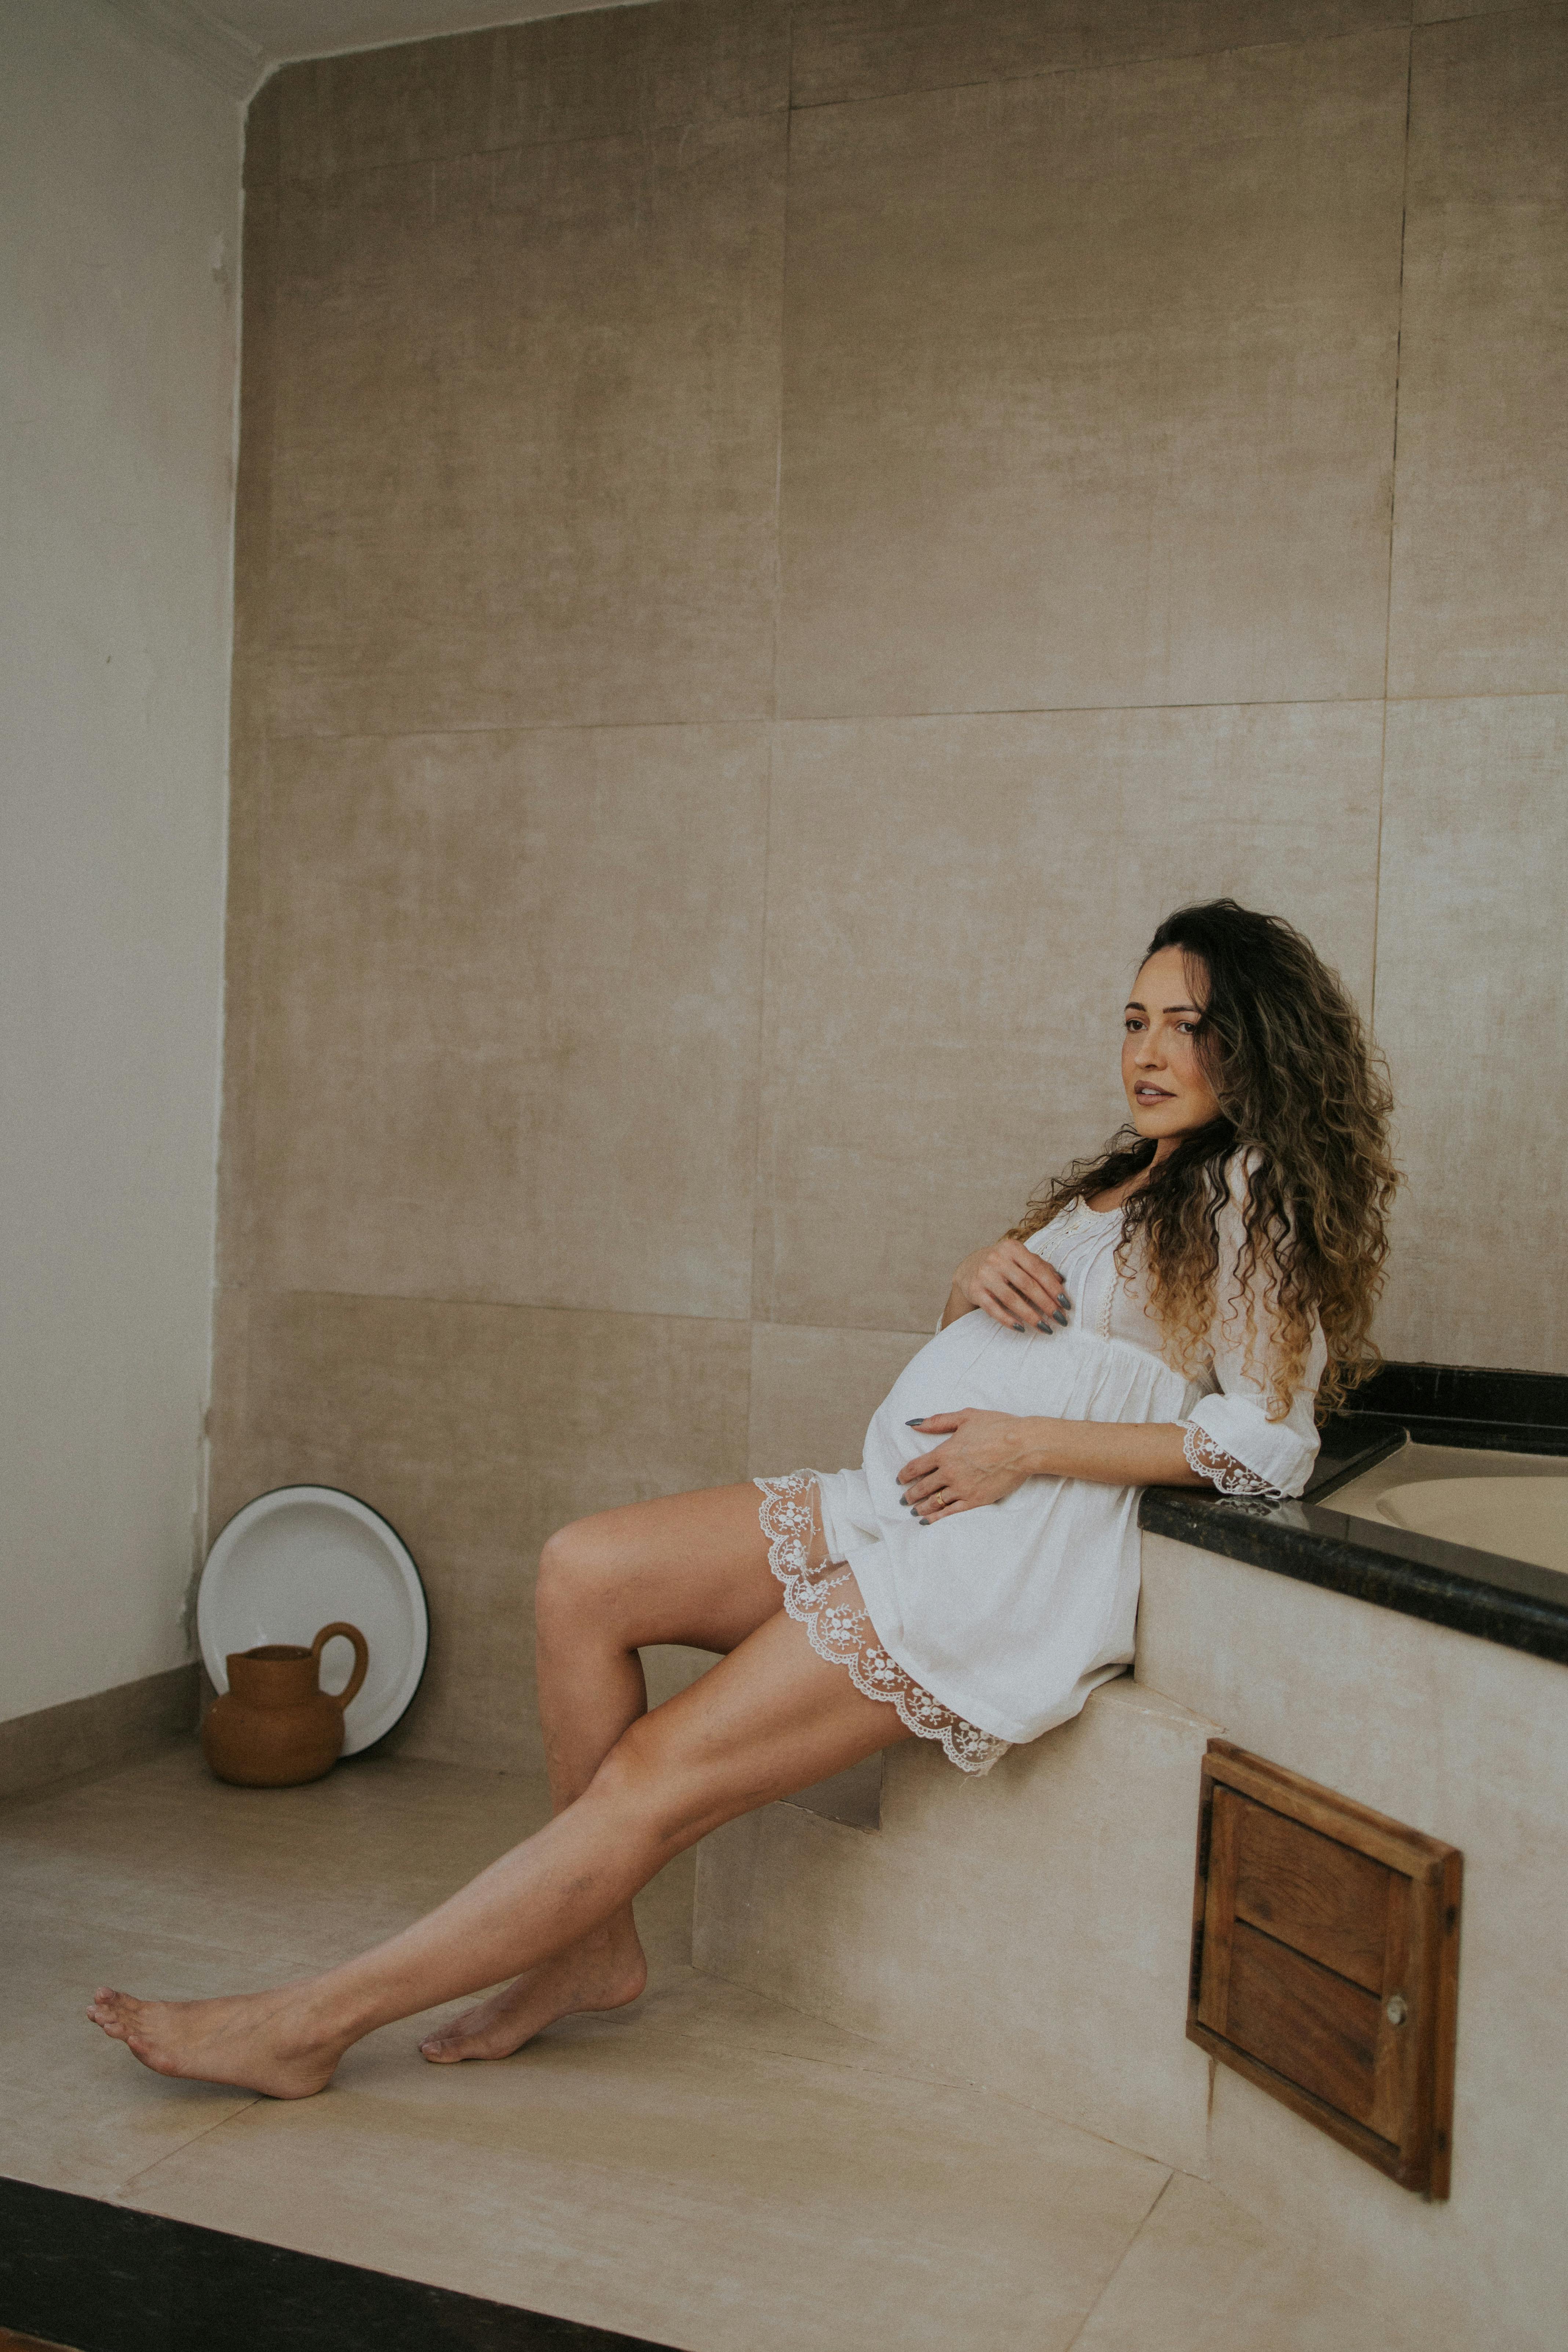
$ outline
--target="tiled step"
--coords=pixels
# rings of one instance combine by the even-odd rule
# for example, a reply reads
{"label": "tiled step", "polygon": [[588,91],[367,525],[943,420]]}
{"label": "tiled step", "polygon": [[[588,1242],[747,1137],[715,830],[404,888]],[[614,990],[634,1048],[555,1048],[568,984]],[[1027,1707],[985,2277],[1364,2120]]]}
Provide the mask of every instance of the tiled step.
{"label": "tiled step", "polygon": [[1015,1749],[984,1780],[960,1775],[929,1742],[910,1742],[885,1754],[879,1830],[863,1831],[782,1804],[742,1818],[706,1841],[700,1853],[693,1956],[700,1969],[1008,2094],[1173,2166],[1202,2170],[1209,2089],[1209,2063],[1184,2035],[1194,1840],[1201,1756],[1216,1726],[1124,1677],[1096,1691],[1080,1718],[1032,1747]]}

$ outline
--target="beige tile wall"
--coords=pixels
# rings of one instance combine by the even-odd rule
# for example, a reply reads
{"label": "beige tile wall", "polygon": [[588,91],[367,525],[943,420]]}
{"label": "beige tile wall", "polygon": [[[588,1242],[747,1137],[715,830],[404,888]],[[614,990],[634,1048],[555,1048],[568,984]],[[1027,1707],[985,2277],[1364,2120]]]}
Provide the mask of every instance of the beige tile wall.
{"label": "beige tile wall", "polygon": [[1382,693],[1408,36],[1381,32],[976,85],[803,111],[790,142],[779,686],[784,710],[802,716],[1354,698]]}
{"label": "beige tile wall", "polygon": [[260,1486],[318,1477],[358,1490],[400,1525],[432,1583],[437,1643],[408,1738],[431,1756],[525,1763],[533,1755],[527,1596],[538,1540],[559,1517],[620,1498],[853,1455],[868,1411],[934,1321],[955,1256],[1009,1220],[1040,1175],[1116,1123],[1115,1004],[1152,921],[1178,899],[1223,888],[1296,916],[1374,1014],[1394,1058],[1410,1184],[1384,1336],[1400,1352],[1562,1369],[1560,1312],[1536,1268],[1547,1184],[1567,1142],[1554,983],[1564,781],[1563,7],[1458,12],[1411,29],[1407,0],[1121,0],[1090,12],[1043,0],[665,0],[288,68],[251,109],[214,1526]]}
{"label": "beige tile wall", "polygon": [[1389,688],[1397,696],[1561,692],[1568,688],[1568,8],[1557,5],[1474,17],[1426,27],[1415,40],[1399,426],[1399,493],[1389,648]]}

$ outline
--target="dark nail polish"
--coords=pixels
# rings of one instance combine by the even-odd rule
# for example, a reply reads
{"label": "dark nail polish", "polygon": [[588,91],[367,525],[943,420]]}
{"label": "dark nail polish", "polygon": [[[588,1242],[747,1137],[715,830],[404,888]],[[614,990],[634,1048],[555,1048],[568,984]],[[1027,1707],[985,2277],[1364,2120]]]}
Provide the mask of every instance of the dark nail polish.
{"label": "dark nail polish", "polygon": [[1073,1303],[1065,1289],[1058,1294],[1058,1307],[1071,1308]]}
{"label": "dark nail polish", "polygon": [[1052,1328],[1052,1322],[1047,1318],[1043,1318],[1038,1319],[1037,1327],[1041,1331],[1048,1332]]}
{"label": "dark nail polish", "polygon": [[907,1421],[906,1425],[915,1429],[922,1426],[924,1416],[920,1416]]}
{"label": "dark nail polish", "polygon": [[1065,1327],[1071,1319],[1067,1312],[1058,1309],[1054,1319],[1058,1326]]}

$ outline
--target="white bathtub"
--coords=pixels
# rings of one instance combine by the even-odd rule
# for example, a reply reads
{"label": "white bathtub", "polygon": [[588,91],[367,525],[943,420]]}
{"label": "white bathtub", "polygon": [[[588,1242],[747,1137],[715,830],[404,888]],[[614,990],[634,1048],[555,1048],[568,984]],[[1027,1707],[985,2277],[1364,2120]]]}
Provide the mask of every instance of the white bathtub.
{"label": "white bathtub", "polygon": [[1326,1498],[1323,1507],[1568,1574],[1568,1459],[1406,1444],[1402,1450]]}

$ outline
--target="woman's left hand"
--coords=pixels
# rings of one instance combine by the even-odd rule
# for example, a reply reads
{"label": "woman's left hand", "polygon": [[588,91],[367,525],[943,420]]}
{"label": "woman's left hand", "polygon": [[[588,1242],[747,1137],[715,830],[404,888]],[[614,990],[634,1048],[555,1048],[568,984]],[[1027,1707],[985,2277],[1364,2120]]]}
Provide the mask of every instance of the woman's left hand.
{"label": "woman's left hand", "polygon": [[1004,1500],[1030,1476],[1037,1474],[1037,1428],[1025,1418],[989,1411],[966,1409],[954,1412],[931,1414],[909,1424],[921,1434],[942,1433],[945,1442],[906,1465],[898,1474],[906,1503],[924,1524]]}

